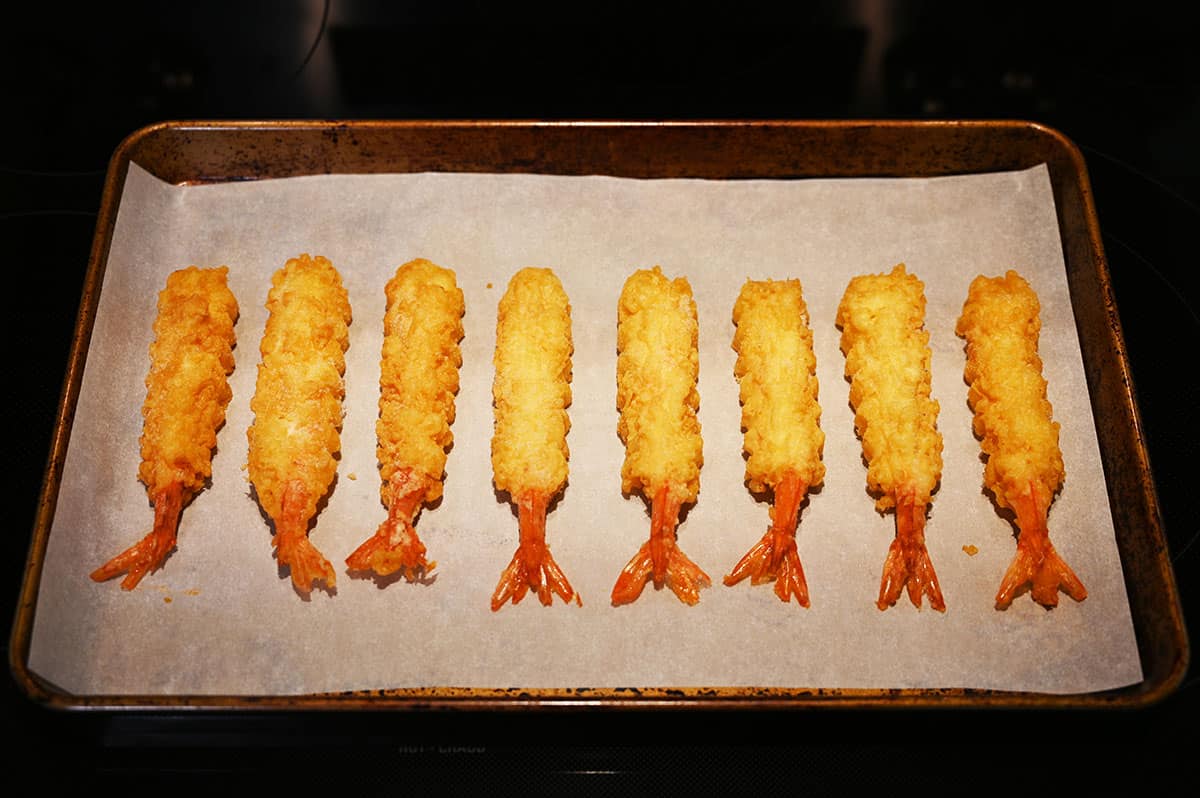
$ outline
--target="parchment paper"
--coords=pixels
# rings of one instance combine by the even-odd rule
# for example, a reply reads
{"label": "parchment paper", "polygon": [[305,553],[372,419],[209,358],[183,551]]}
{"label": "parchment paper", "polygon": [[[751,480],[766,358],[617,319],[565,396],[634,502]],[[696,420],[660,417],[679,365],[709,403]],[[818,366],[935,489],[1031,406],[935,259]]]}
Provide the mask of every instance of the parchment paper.
{"label": "parchment paper", "polygon": [[[1142,680],[1066,280],[1047,169],[941,178],[780,181],[629,180],[606,177],[434,174],[313,177],[175,188],[132,165],[120,206],[40,585],[29,668],[75,694],[287,695],[358,689],[425,687],[539,688],[580,687],[984,688],[1076,694],[1127,685]],[[248,427],[270,276],[289,258],[305,252],[327,256],[342,273],[353,307],[339,476],[310,536],[339,572],[336,592],[302,600],[272,556],[271,531],[250,493],[245,471]],[[846,283],[854,274],[888,271],[900,261],[925,282],[945,466],[927,526],[928,545],[948,606],[943,614],[902,601],[884,612],[874,606],[895,517],[876,513],[867,489],[833,317]],[[694,607],[650,586],[632,606],[612,607],[608,597],[618,573],[649,534],[647,504],[621,494],[615,387],[616,300],[627,275],[654,264],[692,281],[700,320],[700,419],[705,443],[700,495],[679,529],[679,545],[714,581]],[[964,349],[953,327],[973,277],[1013,268],[1028,278],[1043,303],[1041,349],[1068,475],[1049,517],[1050,538],[1090,592],[1049,612],[1023,594],[1006,612],[994,609],[994,595],[1015,550],[1014,532],[982,490],[982,463],[963,384]],[[466,299],[462,381],[442,504],[421,513],[416,526],[437,566],[433,584],[378,583],[348,576],[343,561],[383,520],[374,439],[385,283],[400,263],[419,256],[455,270]],[[492,491],[490,463],[492,355],[497,304],[511,274],[527,264],[555,268],[572,300],[575,348],[569,485],[547,519],[548,543],[584,604],[543,607],[532,597],[492,613],[488,601],[518,542],[515,512]],[[241,307],[232,400],[219,439],[211,485],[183,512],[177,550],[132,593],[87,574],[149,531],[153,512],[137,476],[142,403],[156,297],[170,271],[189,265],[226,265]],[[725,587],[720,580],[768,528],[768,508],[745,489],[731,309],[743,280],[799,277],[814,326],[827,480],[802,509],[797,542],[813,601],[810,609],[777,600],[770,585]]]}

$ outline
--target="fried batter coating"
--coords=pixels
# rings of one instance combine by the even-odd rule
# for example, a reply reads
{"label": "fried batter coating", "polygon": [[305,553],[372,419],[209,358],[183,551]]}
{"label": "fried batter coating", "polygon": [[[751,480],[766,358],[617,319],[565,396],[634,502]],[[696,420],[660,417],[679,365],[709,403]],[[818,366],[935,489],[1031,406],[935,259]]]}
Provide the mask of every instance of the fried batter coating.
{"label": "fried batter coating", "polygon": [[1046,525],[1047,510],[1064,482],[1065,470],[1059,444],[1059,424],[1053,421],[1038,349],[1040,330],[1040,305],[1036,293],[1016,271],[1010,270],[1002,277],[976,277],[972,282],[955,331],[966,340],[967,359],[964,376],[969,385],[968,402],[974,413],[974,430],[987,457],[983,481],[999,506],[1014,511],[1020,531],[1017,555],[1004,578],[996,599],[997,608],[1008,607],[1018,590],[1032,582],[1032,599],[1049,608],[1057,605],[1059,587],[1078,602],[1087,597],[1084,586],[1051,546]]}
{"label": "fried batter coating", "polygon": [[294,587],[305,596],[319,580],[330,590],[336,584],[333,568],[308,539],[307,528],[336,475],[343,411],[345,356],[351,312],[347,292],[336,269],[327,258],[305,254],[290,260],[274,274],[266,305],[269,315],[260,347],[262,357],[251,407],[255,417],[248,431],[249,451],[248,472],[260,505],[276,526],[273,541],[279,563],[289,567]]}
{"label": "fried batter coating", "polygon": [[819,425],[818,383],[808,312],[799,280],[745,282],[732,310],[736,329],[732,346],[738,354],[734,373],[739,382],[745,450],[747,456],[746,479],[749,489],[758,494],[769,490],[774,494],[770,529],[723,581],[729,586],[750,575],[753,585],[774,580],[776,594],[785,602],[794,594],[800,606],[809,606],[807,586],[796,547],[795,534],[800,505],[809,487],[820,486],[826,469],[822,460],[824,434]]}
{"label": "fried batter coating", "polygon": [[572,355],[573,351],[569,300],[558,278],[550,269],[527,267],[514,274],[498,306],[493,395],[495,407],[495,422],[491,453],[495,487],[515,498],[533,489],[552,496],[567,483],[569,450],[566,437],[571,423],[566,409],[571,402]]}
{"label": "fried batter coating", "polygon": [[423,503],[436,502],[442,495],[447,451],[454,439],[450,427],[454,420],[462,359],[459,343],[463,336],[464,297],[453,272],[424,259],[415,259],[400,266],[384,288],[387,299],[381,362],[379,416],[376,424],[378,461],[382,479],[381,497],[390,514],[374,534],[345,560],[352,571],[370,571],[383,577],[402,570],[410,579],[420,579],[437,564],[425,561],[425,549],[412,524]]}
{"label": "fried batter coating", "polygon": [[665,487],[678,504],[694,503],[699,493],[699,475],[703,461],[701,429],[698,419],[698,318],[690,284],[684,276],[668,280],[657,265],[652,270],[640,269],[627,279],[620,296],[618,314],[617,402],[619,411],[618,434],[627,447],[621,473],[623,493],[640,491],[652,496]]}
{"label": "fried batter coating", "polygon": [[527,267],[514,274],[499,304],[494,359],[494,430],[490,451],[495,487],[518,505],[520,537],[518,549],[502,576],[490,603],[494,612],[510,599],[515,605],[532,588],[543,605],[551,605],[553,592],[569,603],[576,595],[544,543],[547,505],[565,486],[568,476],[568,433],[571,423],[566,409],[570,404],[573,348],[569,299],[558,278],[551,269]]}
{"label": "fried batter coating", "polygon": [[709,577],[683,554],[676,544],[676,528],[681,505],[695,502],[698,495],[703,442],[698,417],[698,318],[690,284],[683,276],[669,281],[658,267],[638,270],[627,279],[620,296],[618,310],[617,402],[619,411],[618,433],[627,448],[621,474],[623,493],[640,492],[651,501],[651,538],[621,572],[613,591],[613,604],[633,602],[651,577],[657,589],[665,583],[684,603],[695,604],[699,599],[699,589],[710,585]]}
{"label": "fried batter coating", "polygon": [[239,313],[238,303],[227,285],[228,267],[202,268],[192,266],[171,273],[158,297],[157,314],[154,324],[155,339],[150,348],[151,367],[145,381],[146,395],[142,410],[144,422],[140,443],[142,460],[138,473],[155,508],[154,528],[145,538],[92,573],[91,578],[100,582],[128,572],[120,586],[131,591],[144,575],[157,569],[175,546],[179,513],[210,480],[213,449],[232,394],[227,378],[234,368],[235,323]]}
{"label": "fried batter coating", "polygon": [[842,330],[841,347],[846,356],[845,373],[850,380],[850,401],[856,412],[855,425],[867,464],[867,484],[880,512],[896,508],[897,535],[889,550],[877,604],[882,610],[894,604],[906,584],[911,601],[919,608],[922,593],[928,593],[933,609],[944,610],[944,601],[924,543],[925,514],[942,474],[942,438],[936,427],[939,403],[931,397],[931,352],[928,345],[929,334],[924,328],[925,302],[922,282],[899,264],[890,273],[858,276],[851,280],[838,307],[836,323]]}
{"label": "fried batter coating", "polygon": [[746,281],[733,308],[733,320],[736,326],[733,347],[738,353],[734,374],[739,382],[745,450],[748,454],[746,477],[750,491],[761,492],[778,487],[788,472],[795,472],[807,487],[821,486],[826,468],[822,460],[824,434],[821,430],[815,355],[807,308],[798,278],[784,281]]}

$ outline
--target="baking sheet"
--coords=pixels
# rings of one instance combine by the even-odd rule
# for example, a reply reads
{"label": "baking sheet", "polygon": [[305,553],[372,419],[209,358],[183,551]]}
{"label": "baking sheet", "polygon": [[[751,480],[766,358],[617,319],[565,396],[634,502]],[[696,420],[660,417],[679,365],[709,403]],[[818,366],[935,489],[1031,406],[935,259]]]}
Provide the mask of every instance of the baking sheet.
{"label": "baking sheet", "polygon": [[[131,164],[122,197],[41,578],[29,656],[29,670],[77,695],[289,695],[407,687],[548,688],[590,687],[975,688],[1073,694],[1126,686],[1142,679],[1067,286],[1047,169],[941,178],[778,181],[631,180],[606,177],[442,174],[318,176],[212,186],[170,187]],[[270,275],[301,251],[327,256],[343,274],[354,311],[346,376],[347,397],[339,477],[310,537],[339,570],[337,593],[301,600],[271,557],[270,532],[245,482],[246,432]],[[926,284],[939,424],[945,443],[942,483],[932,505],[926,539],[949,607],[944,615],[902,601],[883,613],[873,604],[895,519],[876,513],[869,497],[833,317],[846,282],[855,274],[888,270],[901,261]],[[982,468],[962,380],[963,348],[952,329],[972,277],[1018,268],[1038,291],[1043,307],[1042,354],[1068,475],[1049,518],[1052,541],[1090,590],[1088,600],[1046,611],[1024,595],[1003,613],[993,609],[994,593],[1015,549],[1012,531],[981,490]],[[625,276],[654,263],[693,282],[700,320],[700,416],[705,443],[700,497],[679,529],[680,545],[715,581],[694,608],[650,587],[635,604],[614,609],[607,599],[618,572],[649,534],[646,505],[620,494],[621,444],[615,433],[615,306]],[[374,437],[385,281],[399,264],[416,256],[455,269],[466,298],[463,378],[443,503],[422,513],[417,528],[439,568],[433,584],[377,583],[344,574],[343,560],[382,520]],[[525,264],[554,267],[571,298],[576,346],[570,483],[547,521],[548,543],[585,603],[544,608],[531,597],[492,613],[488,600],[517,543],[516,515],[492,490],[488,456],[495,309],[509,276]],[[145,534],[152,514],[137,473],[143,387],[156,296],[170,270],[191,264],[230,266],[230,283],[241,304],[232,402],[219,438],[212,485],[183,512],[177,551],[132,593],[89,580],[88,572]],[[813,603],[808,610],[780,602],[767,585],[725,587],[719,580],[767,528],[767,507],[745,491],[730,312],[744,279],[800,277],[814,329],[827,476],[802,511],[798,541]]]}

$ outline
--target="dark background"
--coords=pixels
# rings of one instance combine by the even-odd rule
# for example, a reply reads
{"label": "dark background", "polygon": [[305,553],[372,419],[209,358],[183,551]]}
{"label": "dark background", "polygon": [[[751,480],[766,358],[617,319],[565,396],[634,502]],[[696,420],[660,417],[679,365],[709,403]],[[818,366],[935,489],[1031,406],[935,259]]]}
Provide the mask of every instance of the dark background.
{"label": "dark background", "polygon": [[[977,4],[876,1],[801,4],[786,13],[752,3],[577,4],[570,13],[550,4],[331,2],[102,3],[88,12],[51,2],[8,9],[3,22],[3,97],[10,111],[0,129],[0,238],[8,264],[9,383],[9,532],[5,535],[6,607],[14,612],[108,159],[123,137],[148,123],[181,118],[595,118],[616,119],[723,118],[1009,118],[1035,120],[1059,129],[1079,146],[1087,160],[1185,614],[1196,618],[1200,517],[1194,501],[1198,392],[1197,226],[1200,221],[1200,69],[1195,30],[1171,3]],[[1187,739],[1200,707],[1194,674],[1162,704],[1131,712],[937,711],[730,713],[366,714],[129,714],[52,712],[30,703],[10,678],[4,687],[2,716],[16,735],[14,763],[63,780],[205,786],[263,776],[279,786],[395,788],[515,785],[536,793],[565,787],[635,785],[650,789],[915,789],[989,784],[1022,792],[1100,780],[1111,787],[1143,785],[1156,774],[1188,771],[1197,747]]]}

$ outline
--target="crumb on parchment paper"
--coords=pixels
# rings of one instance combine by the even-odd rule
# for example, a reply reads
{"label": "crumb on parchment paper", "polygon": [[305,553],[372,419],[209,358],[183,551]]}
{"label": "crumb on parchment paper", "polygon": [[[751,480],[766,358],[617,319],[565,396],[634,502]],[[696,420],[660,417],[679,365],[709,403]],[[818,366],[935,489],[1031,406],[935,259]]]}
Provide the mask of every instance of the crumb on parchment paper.
{"label": "crumb on parchment paper", "polygon": [[[183,595],[194,597],[200,595],[200,588],[190,588],[183,591]],[[163,595],[163,602],[169,604],[175,600],[173,595]],[[161,592],[165,593],[170,589],[165,586],[160,585],[157,589]]]}
{"label": "crumb on parchment paper", "polygon": [[962,550],[969,556],[973,556],[978,553],[978,549],[975,545],[967,544],[962,547]]}

